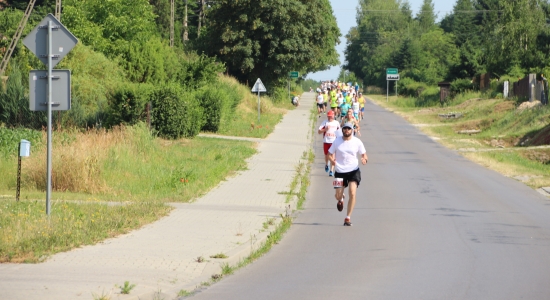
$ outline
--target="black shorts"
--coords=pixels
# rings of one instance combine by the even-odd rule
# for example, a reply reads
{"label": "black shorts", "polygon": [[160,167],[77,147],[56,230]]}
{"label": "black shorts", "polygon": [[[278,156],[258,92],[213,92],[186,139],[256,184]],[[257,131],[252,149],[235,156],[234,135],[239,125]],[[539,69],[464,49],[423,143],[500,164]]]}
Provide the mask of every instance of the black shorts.
{"label": "black shorts", "polygon": [[323,107],[324,109],[324,104],[321,104],[317,103],[318,108],[322,109]]}
{"label": "black shorts", "polygon": [[354,181],[358,184],[356,185],[359,186],[361,179],[361,173],[359,167],[358,169],[350,172],[344,173],[340,173],[336,171],[334,175],[334,178],[343,178],[343,183],[344,187],[348,187],[348,183],[352,181]]}

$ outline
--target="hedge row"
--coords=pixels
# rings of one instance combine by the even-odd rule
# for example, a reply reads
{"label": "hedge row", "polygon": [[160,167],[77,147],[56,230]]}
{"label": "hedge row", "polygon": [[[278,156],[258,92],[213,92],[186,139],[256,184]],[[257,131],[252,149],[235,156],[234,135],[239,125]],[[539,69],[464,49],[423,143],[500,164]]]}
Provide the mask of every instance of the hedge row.
{"label": "hedge row", "polygon": [[175,139],[184,137],[191,138],[197,135],[201,130],[215,132],[219,130],[221,125],[229,121],[241,99],[241,96],[233,85],[227,82],[216,81],[214,84],[195,90],[173,83],[157,87],[147,84],[126,84],[115,91],[109,105],[107,126],[113,126],[121,124],[130,125],[146,121],[147,117],[147,106],[151,103],[151,123],[156,132],[161,136],[165,138]]}

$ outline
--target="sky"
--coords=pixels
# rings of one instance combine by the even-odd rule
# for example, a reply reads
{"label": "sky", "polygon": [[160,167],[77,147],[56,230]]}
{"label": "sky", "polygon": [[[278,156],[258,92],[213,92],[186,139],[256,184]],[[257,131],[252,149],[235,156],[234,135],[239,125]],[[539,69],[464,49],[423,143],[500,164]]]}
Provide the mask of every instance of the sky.
{"label": "sky", "polygon": [[[339,56],[341,66],[344,62],[344,52],[346,45],[346,41],[345,36],[351,27],[356,26],[356,9],[358,5],[358,0],[330,0],[333,10],[335,16],[342,35],[340,38],[341,43],[336,47],[340,57]],[[447,14],[451,13],[456,2],[456,0],[432,0],[435,12],[438,17],[438,21]],[[338,75],[340,72],[340,66],[335,66],[328,70],[314,73],[310,73],[307,77],[318,81],[325,80],[337,79]],[[416,16],[422,5],[423,0],[409,0],[409,2],[413,11],[413,16]]]}

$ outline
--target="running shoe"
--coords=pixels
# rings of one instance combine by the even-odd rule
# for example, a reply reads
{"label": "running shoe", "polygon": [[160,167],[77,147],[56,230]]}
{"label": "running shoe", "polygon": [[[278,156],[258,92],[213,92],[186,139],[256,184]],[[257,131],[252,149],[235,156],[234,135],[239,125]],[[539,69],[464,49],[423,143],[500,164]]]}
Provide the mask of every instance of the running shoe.
{"label": "running shoe", "polygon": [[343,200],[339,200],[337,204],[337,207],[338,211],[342,211],[343,209]]}
{"label": "running shoe", "polygon": [[330,178],[331,177],[333,176],[333,172],[331,170],[329,173]]}
{"label": "running shoe", "polygon": [[328,172],[329,170],[329,169],[328,165],[325,165],[325,172]]}
{"label": "running shoe", "polygon": [[352,226],[352,224],[350,220],[351,219],[346,217],[345,220],[344,224],[342,225],[347,226]]}

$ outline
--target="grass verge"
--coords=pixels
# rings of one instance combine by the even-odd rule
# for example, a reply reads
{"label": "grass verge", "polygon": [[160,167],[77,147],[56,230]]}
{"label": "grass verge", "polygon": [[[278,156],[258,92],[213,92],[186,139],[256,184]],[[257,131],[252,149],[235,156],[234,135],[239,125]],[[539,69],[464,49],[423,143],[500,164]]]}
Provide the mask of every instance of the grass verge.
{"label": "grass verge", "polygon": [[44,214],[44,203],[40,201],[28,201],[2,200],[0,204],[0,262],[25,263],[34,263],[42,261],[50,255],[84,245],[91,245],[108,238],[123,234],[156,220],[168,213],[172,209],[162,202],[138,202],[114,205],[90,202],[86,203],[58,202],[53,203],[50,218]]}

